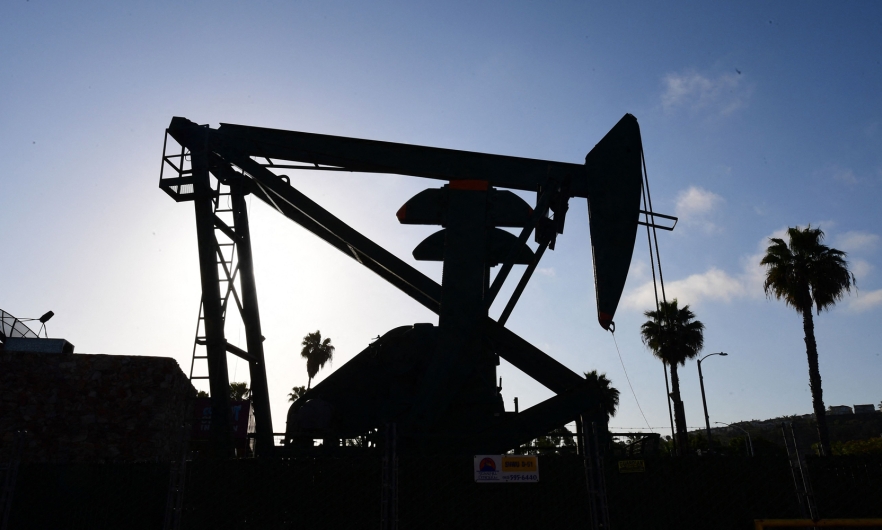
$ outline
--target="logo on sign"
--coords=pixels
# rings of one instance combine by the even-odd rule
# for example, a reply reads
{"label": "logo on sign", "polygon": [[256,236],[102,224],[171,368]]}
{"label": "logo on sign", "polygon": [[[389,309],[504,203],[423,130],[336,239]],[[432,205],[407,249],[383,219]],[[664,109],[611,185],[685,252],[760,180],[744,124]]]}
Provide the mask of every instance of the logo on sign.
{"label": "logo on sign", "polygon": [[483,458],[480,462],[479,467],[479,471],[484,472],[492,472],[496,471],[496,464],[492,458]]}

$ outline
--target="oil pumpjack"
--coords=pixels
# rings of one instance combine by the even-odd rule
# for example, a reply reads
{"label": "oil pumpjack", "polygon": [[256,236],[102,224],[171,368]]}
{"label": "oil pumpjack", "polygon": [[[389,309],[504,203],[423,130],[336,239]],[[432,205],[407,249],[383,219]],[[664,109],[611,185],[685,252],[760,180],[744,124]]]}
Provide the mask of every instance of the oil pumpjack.
{"label": "oil pumpjack", "polygon": [[[264,457],[283,450],[292,455],[334,450],[342,439],[352,439],[395,423],[401,453],[499,453],[516,447],[582,415],[599,417],[598,398],[584,379],[511,331],[504,324],[542,256],[563,232],[569,198],[587,198],[599,324],[610,330],[631,262],[639,220],[642,183],[642,148],[638,120],[627,113],[586,156],[584,165],[227,124],[214,129],[175,116],[166,132],[160,187],[177,201],[194,201],[201,274],[203,335],[196,340],[205,347],[213,409],[211,430],[216,451],[229,453],[227,351],[249,361],[256,422],[257,454]],[[245,195],[250,194],[353,258],[438,315],[438,322],[397,327],[385,334],[290,405],[283,448],[274,447]],[[397,174],[447,181],[442,187],[424,190],[406,202],[396,214],[402,224],[438,225],[443,227],[414,248],[414,259],[444,262],[440,285],[350,227],[294,188],[288,178],[277,170],[299,170]],[[501,357],[555,393],[554,397],[518,413],[505,412],[495,373]],[[498,321],[488,317],[488,310],[514,265],[528,266]],[[244,324],[248,351],[229,344],[223,333],[231,294]],[[537,193],[534,208],[511,189]],[[180,145],[180,151],[170,152],[169,135]],[[536,252],[525,243],[535,231]],[[324,439],[323,449],[314,448],[314,439]],[[492,282],[490,272],[493,266],[501,267]],[[499,227],[520,229],[519,237]]]}

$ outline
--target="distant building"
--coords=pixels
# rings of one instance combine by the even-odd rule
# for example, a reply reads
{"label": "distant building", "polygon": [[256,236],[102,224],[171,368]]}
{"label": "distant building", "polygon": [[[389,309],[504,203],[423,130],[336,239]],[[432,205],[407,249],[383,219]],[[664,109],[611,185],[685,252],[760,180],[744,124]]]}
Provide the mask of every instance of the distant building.
{"label": "distant building", "polygon": [[18,430],[28,431],[27,443],[22,455],[24,461],[37,462],[166,461],[180,457],[181,426],[191,418],[192,399],[197,393],[174,359],[161,357],[98,355],[6,350],[0,353],[0,455],[9,455]]}
{"label": "distant building", "polygon": [[830,415],[849,415],[854,413],[851,407],[843,405],[839,406],[832,406],[828,407],[827,413]]}
{"label": "distant building", "polygon": [[871,404],[866,404],[862,405],[854,405],[854,414],[871,414],[875,412],[875,407]]}

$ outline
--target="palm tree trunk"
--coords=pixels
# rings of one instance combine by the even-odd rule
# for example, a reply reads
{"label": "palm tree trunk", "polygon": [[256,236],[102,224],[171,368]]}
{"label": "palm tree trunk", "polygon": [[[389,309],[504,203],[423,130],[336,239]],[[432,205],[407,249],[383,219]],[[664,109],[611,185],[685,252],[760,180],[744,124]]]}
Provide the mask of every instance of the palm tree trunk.
{"label": "palm tree trunk", "polygon": [[677,451],[679,455],[686,455],[688,450],[688,439],[685,415],[685,409],[682,401],[680,397],[679,380],[678,372],[676,363],[671,363],[671,382],[672,390],[671,397],[674,403],[674,418],[676,430],[677,446]]}
{"label": "palm tree trunk", "polygon": [[821,379],[819,368],[817,346],[814,334],[812,308],[810,304],[802,309],[805,340],[809,369],[810,386],[813,402],[813,407],[817,425],[822,456],[831,456],[831,449],[829,435],[826,419],[825,408],[823,400]]}
{"label": "palm tree trunk", "polygon": [[311,387],[311,381],[312,377],[309,377],[308,380],[308,384],[307,389],[308,391]]}

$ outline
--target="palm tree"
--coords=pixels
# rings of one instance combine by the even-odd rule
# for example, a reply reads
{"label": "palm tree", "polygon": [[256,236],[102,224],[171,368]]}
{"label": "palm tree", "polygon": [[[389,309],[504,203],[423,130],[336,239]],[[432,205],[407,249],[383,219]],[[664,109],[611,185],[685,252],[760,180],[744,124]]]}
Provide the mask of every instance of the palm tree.
{"label": "palm tree", "polygon": [[295,401],[305,394],[307,388],[303,386],[294,386],[291,391],[288,395],[290,403]]}
{"label": "palm tree", "polygon": [[333,355],[335,348],[331,343],[331,338],[322,339],[320,331],[315,332],[309,333],[303,338],[302,344],[301,357],[306,359],[307,370],[309,379],[307,387],[307,390],[311,388],[311,381],[320,369],[324,367],[327,362],[332,361]]}
{"label": "palm tree", "polygon": [[813,305],[818,313],[831,307],[856,285],[854,275],[847,269],[846,253],[823,245],[824,233],[818,228],[809,227],[803,229],[792,227],[787,229],[788,243],[779,238],[770,238],[770,244],[760,264],[767,267],[764,288],[766,295],[783,301],[802,315],[805,346],[808,359],[810,384],[821,449],[824,455],[832,455],[826,421],[812,312]]}
{"label": "palm tree", "polygon": [[230,382],[230,401],[241,401],[249,399],[251,395],[251,391],[248,387],[246,382]]}
{"label": "palm tree", "polygon": [[609,418],[614,417],[616,413],[619,402],[619,398],[620,394],[619,390],[611,386],[611,382],[607,377],[605,373],[598,374],[597,370],[593,370],[583,374],[589,382],[589,385],[599,390],[600,404],[601,411]]}
{"label": "palm tree", "polygon": [[661,302],[657,311],[648,311],[643,314],[650,319],[641,326],[641,336],[644,343],[653,353],[658,358],[670,366],[672,389],[670,397],[674,403],[677,447],[683,453],[688,446],[688,439],[684,407],[681,399],[677,366],[685,365],[686,360],[696,357],[703,347],[703,338],[704,324],[695,319],[695,314],[690,310],[688,304],[679,309],[677,298],[669,302]]}

